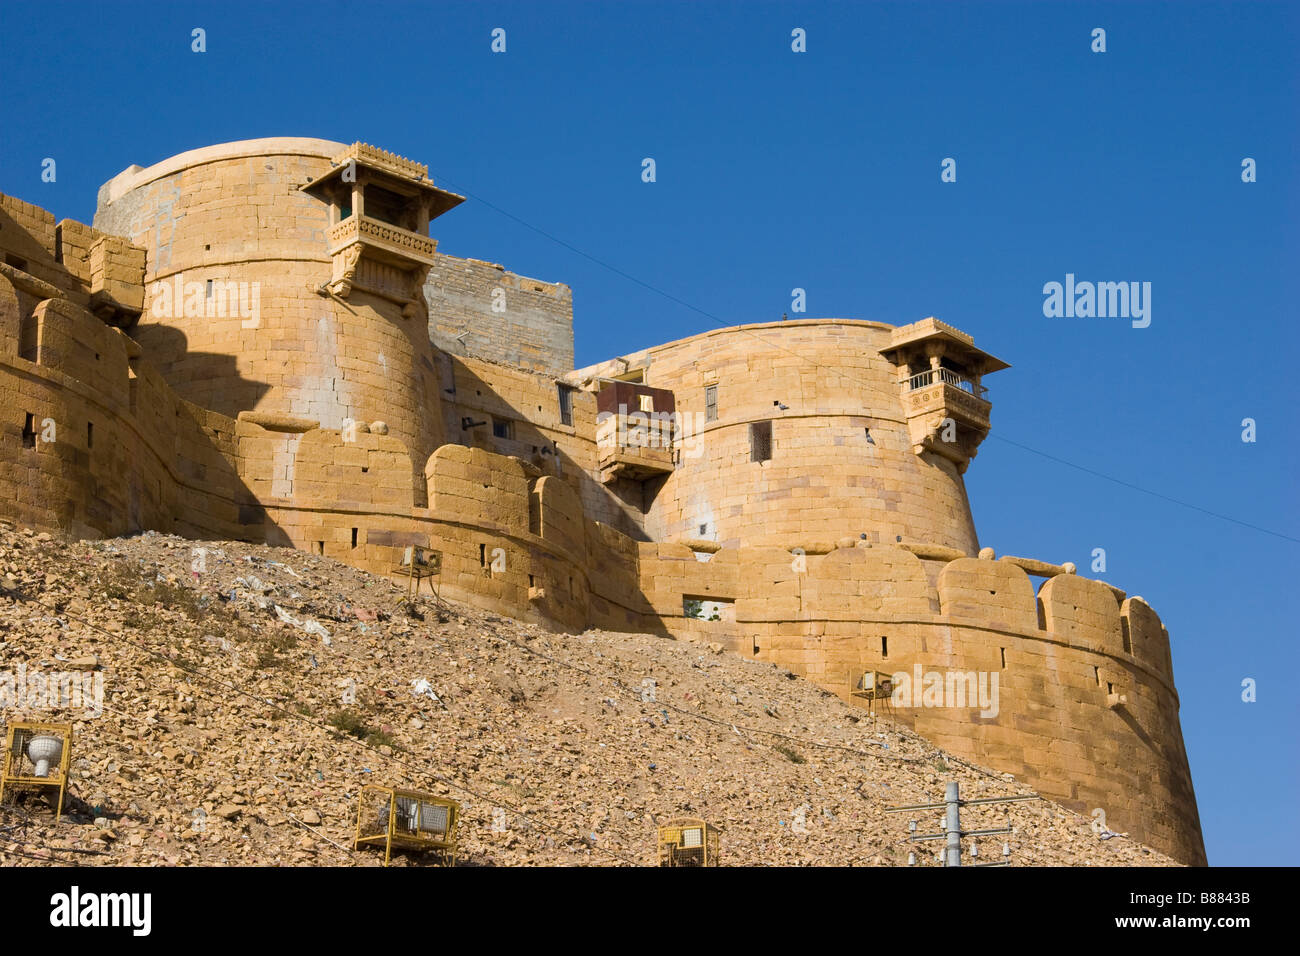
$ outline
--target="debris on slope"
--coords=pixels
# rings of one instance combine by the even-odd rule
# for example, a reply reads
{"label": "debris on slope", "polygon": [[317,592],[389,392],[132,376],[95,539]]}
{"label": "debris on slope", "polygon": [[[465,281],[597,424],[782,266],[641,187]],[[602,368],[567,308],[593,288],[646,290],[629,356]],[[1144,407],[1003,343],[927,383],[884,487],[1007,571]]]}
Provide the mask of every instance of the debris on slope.
{"label": "debris on slope", "polygon": [[[59,825],[44,808],[0,807],[0,866],[71,862],[83,865],[380,865],[382,853],[351,850],[358,790],[368,782],[426,790],[461,802],[460,865],[653,865],[655,826],[674,815],[700,816],[721,828],[723,865],[906,865],[909,852],[933,866],[939,843],[909,844],[906,815],[884,813],[889,806],[939,801],[945,780],[960,780],[963,798],[1028,793],[1011,779],[949,757],[911,732],[874,719],[784,670],[700,644],[622,633],[557,634],[460,605],[422,603],[422,620],[397,607],[405,588],[318,555],[234,542],[202,543],[154,533],[110,541],[69,543],[0,525],[0,672],[95,671],[103,675],[102,713],[7,707],[4,719],[75,720],[69,805]],[[1004,839],[1016,865],[1172,865],[1174,861],[1117,835],[1095,834],[1088,820],[1044,800],[962,810],[967,829],[1011,825],[1013,834],[979,839],[979,861],[1001,859]],[[939,830],[940,810],[918,814],[918,832]],[[421,856],[394,853],[393,865],[425,865]]]}

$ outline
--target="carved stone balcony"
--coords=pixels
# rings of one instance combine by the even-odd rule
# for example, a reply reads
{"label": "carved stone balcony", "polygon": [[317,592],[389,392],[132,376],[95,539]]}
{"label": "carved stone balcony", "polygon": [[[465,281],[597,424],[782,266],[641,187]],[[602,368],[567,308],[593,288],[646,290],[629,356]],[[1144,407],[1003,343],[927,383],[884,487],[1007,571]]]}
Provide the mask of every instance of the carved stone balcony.
{"label": "carved stone balcony", "polygon": [[990,426],[991,403],[984,397],[987,389],[946,368],[926,370],[910,377],[908,381],[908,416],[940,412],[945,416],[960,420],[971,427],[987,431]]}
{"label": "carved stone balcony", "polygon": [[673,422],[637,413],[621,415],[609,414],[598,422],[596,433],[600,482],[607,484],[619,479],[643,481],[649,478],[670,473],[674,468],[672,443]]}
{"label": "carved stone balcony", "polygon": [[302,186],[303,191],[329,205],[331,223],[325,236],[332,261],[332,277],[323,291],[346,299],[355,288],[401,304],[404,318],[419,316],[425,309],[423,285],[429,269],[436,260],[436,242],[427,235],[430,221],[463,201],[464,197],[436,188],[428,178],[426,166],[365,144],[356,143],[332,159],[332,167],[325,175]]}
{"label": "carved stone balcony", "polygon": [[903,373],[898,384],[914,452],[919,455],[928,452],[951,460],[962,474],[989,431],[991,406],[980,380],[982,375],[1008,367],[1006,363],[975,347],[971,337],[948,325],[931,318],[892,331],[890,344],[880,351]]}

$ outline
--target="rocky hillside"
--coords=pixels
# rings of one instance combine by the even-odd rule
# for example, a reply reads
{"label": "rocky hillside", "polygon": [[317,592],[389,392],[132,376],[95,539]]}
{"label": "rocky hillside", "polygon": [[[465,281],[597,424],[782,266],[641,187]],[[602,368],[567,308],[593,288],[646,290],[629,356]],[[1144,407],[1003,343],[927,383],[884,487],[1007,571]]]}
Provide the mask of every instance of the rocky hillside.
{"label": "rocky hillside", "polygon": [[[0,808],[0,865],[82,864],[153,865],[379,865],[383,854],[350,849],[359,787],[367,783],[413,787],[456,798],[462,806],[460,865],[643,865],[655,862],[655,823],[676,815],[700,815],[722,828],[722,863],[730,865],[905,865],[914,851],[920,865],[934,865],[939,843],[908,844],[908,814],[885,814],[885,807],[939,800],[946,780],[960,780],[963,798],[1029,793],[1012,779],[956,760],[909,732],[878,720],[782,670],[698,644],[619,633],[556,634],[459,605],[434,606],[426,591],[416,618],[398,604],[406,588],[324,558],[284,549],[152,535],[98,542],[70,542],[0,525],[0,674],[27,674],[96,671],[103,678],[102,712],[47,710],[9,695],[2,719],[75,720],[69,810],[58,825],[38,802]],[[1013,834],[979,839],[977,861],[1001,859],[1005,840],[1013,865],[1171,865],[1172,861],[1044,800],[962,811],[967,829],[1012,825]],[[939,830],[940,811],[914,813],[920,833]],[[394,866],[426,865],[422,857],[394,854]]]}

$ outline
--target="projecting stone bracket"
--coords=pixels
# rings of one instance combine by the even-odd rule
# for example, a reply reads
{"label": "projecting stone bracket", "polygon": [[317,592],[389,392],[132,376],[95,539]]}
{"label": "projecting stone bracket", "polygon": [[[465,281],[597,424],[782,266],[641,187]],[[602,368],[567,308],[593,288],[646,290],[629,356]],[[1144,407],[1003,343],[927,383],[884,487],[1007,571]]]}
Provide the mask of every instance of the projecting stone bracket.
{"label": "projecting stone bracket", "polygon": [[368,232],[364,230],[341,231],[341,245],[331,247],[333,274],[327,288],[334,296],[347,300],[355,289],[386,299],[402,307],[402,318],[418,319],[427,317],[427,304],[423,293],[436,243],[426,239],[419,250],[405,250],[394,244],[367,241]]}
{"label": "projecting stone bracket", "polygon": [[960,474],[964,473],[970,462],[977,455],[978,447],[988,432],[988,427],[971,422],[966,416],[950,414],[948,408],[941,404],[938,408],[928,407],[924,412],[908,417],[908,423],[913,452],[918,455],[928,452],[952,461]]}

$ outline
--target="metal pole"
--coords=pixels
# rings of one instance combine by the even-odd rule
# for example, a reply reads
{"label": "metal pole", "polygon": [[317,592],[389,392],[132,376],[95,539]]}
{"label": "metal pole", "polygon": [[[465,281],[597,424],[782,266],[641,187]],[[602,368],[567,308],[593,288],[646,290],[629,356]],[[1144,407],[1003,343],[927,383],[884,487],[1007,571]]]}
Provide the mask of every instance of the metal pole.
{"label": "metal pole", "polygon": [[952,867],[961,867],[961,830],[959,810],[960,803],[958,782],[953,781],[946,784],[945,800],[946,804],[946,815],[945,828],[947,833],[945,866]]}

